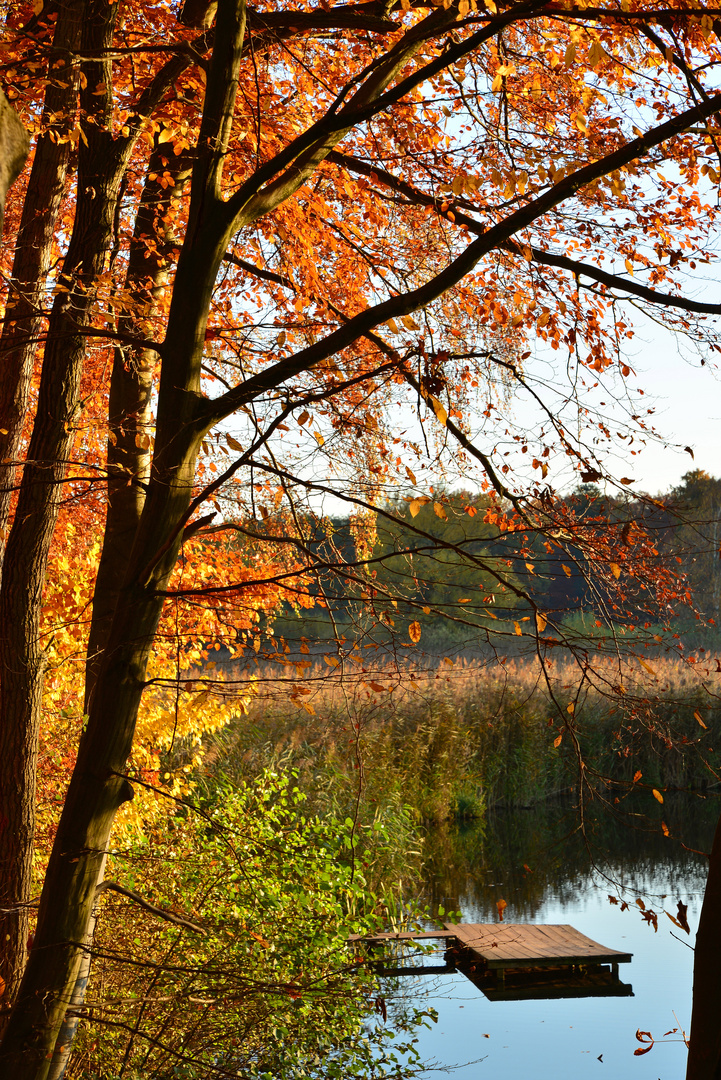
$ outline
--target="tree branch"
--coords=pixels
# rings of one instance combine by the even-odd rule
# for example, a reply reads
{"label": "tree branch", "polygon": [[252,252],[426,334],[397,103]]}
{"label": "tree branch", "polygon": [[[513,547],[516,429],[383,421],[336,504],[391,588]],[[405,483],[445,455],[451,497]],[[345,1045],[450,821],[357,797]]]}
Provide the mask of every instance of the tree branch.
{"label": "tree branch", "polygon": [[161,918],[175,925],[181,926],[203,935],[207,934],[207,929],[183,916],[179,916],[157,906],[146,900],[138,893],[111,881],[105,880],[96,887],[96,897],[106,891],[113,891],[132,900],[144,909]]}
{"label": "tree branch", "polygon": [[258,373],[220,397],[200,405],[198,426],[205,431],[237,409],[350,345],[379,325],[425,307],[461,281],[486,254],[507,244],[513,236],[574,195],[580,189],[646,155],[649,150],[681,134],[692,124],[721,111],[721,92],[620,147],[612,153],[573,172],[535,199],[486,230],[439,273],[421,286],[362,311],[323,339]]}

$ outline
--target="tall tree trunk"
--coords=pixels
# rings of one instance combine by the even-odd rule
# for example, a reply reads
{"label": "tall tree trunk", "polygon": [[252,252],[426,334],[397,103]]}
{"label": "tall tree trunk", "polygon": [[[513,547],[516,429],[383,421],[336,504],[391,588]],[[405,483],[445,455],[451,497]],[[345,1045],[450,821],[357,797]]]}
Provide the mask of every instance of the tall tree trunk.
{"label": "tall tree trunk", "polygon": [[[151,394],[157,354],[154,349],[120,345],[115,348],[109,400],[109,435],[107,453],[108,485],[108,504],[103,544],[94,593],[86,673],[86,711],[122,584],[125,577],[143,506],[150,473]],[[169,262],[165,253],[173,231],[169,214],[173,202],[180,194],[190,176],[190,166],[182,156],[176,156],[166,143],[160,144],[156,140],[140,202],[131,243],[124,291],[137,309],[120,317],[118,330],[124,334],[153,340],[157,333],[155,318],[158,300],[167,282]]]}
{"label": "tall tree trunk", "polygon": [[35,941],[0,1049],[0,1073],[16,1080],[46,1080],[57,1038],[76,980],[113,822],[119,806],[133,795],[124,774],[132,745],[148,660],[163,605],[163,595],[181,545],[183,517],[191,502],[197,449],[208,427],[203,419],[205,400],[200,393],[200,373],[209,308],[216,276],[234,224],[219,196],[223,157],[232,122],[245,23],[244,0],[224,0],[219,17],[204,116],[193,174],[190,225],[178,264],[162,357],[156,440],[149,488],[124,582],[118,596],[110,631],[101,655],[84,730],[43,887]]}
{"label": "tall tree trunk", "polygon": [[709,871],[695,944],[692,1017],[689,1042],[687,1080],[721,1080],[721,817],[716,829],[710,858]]}
{"label": "tall tree trunk", "polygon": [[18,453],[27,406],[29,385],[43,319],[41,313],[59,213],[65,189],[71,141],[60,141],[75,121],[77,101],[77,76],[73,61],[79,38],[85,0],[69,0],[60,7],[53,42],[53,77],[46,89],[41,125],[17,236],[10,288],[0,344],[0,415],[2,422],[0,433],[0,570],[3,560]]}
{"label": "tall tree trunk", "polygon": [[[35,824],[36,773],[44,658],[39,635],[41,606],[49,550],[62,495],[62,484],[74,436],[73,430],[85,350],[83,327],[89,322],[94,302],[95,281],[105,267],[125,159],[103,126],[87,124],[87,145],[81,143],[78,164],[78,196],[75,222],[61,280],[67,291],[60,292],[54,300],[45,348],[36,415],[13,522],[7,542],[0,593],[0,891],[4,908],[18,911],[5,917],[2,971],[6,998],[12,999],[26,960]],[[84,11],[83,45],[89,52],[110,46],[116,6],[103,3],[100,12],[97,1]],[[106,65],[94,62],[96,79],[88,84],[96,86]],[[96,100],[87,110],[99,112]]]}
{"label": "tall tree trunk", "polygon": [[[86,669],[85,706],[87,712],[95,680],[139,524],[150,474],[150,436],[152,378],[157,355],[155,350],[129,346],[115,348],[109,400],[108,481],[108,504],[103,547],[96,581]],[[150,158],[131,243],[124,291],[137,309],[120,317],[118,329],[121,333],[153,339],[157,301],[168,278],[168,261],[164,254],[172,232],[169,210],[190,176],[189,164],[157,141]],[[98,911],[96,902],[68,1011],[59,1030],[48,1080],[61,1080],[66,1070],[79,1024],[78,1011],[83,1005],[90,975],[92,942]]]}

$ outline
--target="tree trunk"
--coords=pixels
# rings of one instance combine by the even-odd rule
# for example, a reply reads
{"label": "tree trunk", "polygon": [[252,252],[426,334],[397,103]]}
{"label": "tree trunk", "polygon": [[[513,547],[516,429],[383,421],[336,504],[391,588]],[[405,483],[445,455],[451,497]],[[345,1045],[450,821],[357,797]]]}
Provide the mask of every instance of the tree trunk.
{"label": "tree trunk", "polygon": [[[107,132],[88,124],[87,146],[81,143],[78,165],[78,193],[75,223],[61,279],[68,290],[57,295],[53,305],[45,349],[36,416],[12,526],[6,548],[0,592],[0,852],[0,893],[4,908],[17,910],[18,914],[5,916],[1,972],[7,998],[11,999],[27,956],[28,916],[34,850],[36,774],[44,658],[39,636],[41,607],[49,549],[62,495],[62,484],[74,437],[73,429],[85,351],[85,337],[80,330],[89,320],[94,302],[94,282],[105,266],[125,160]],[[116,9],[106,3],[103,12],[106,21],[85,17],[82,43],[89,51],[109,45],[106,23]]]}
{"label": "tree trunk", "polygon": [[692,1017],[690,1033],[687,1080],[721,1080],[721,817],[716,829],[710,858],[709,871],[695,944]]}
{"label": "tree trunk", "polygon": [[193,175],[190,224],[178,264],[165,341],[158,402],[157,433],[150,484],[123,586],[120,591],[88,706],[88,717],[44,882],[34,943],[0,1049],[0,1074],[19,1080],[46,1080],[56,1042],[76,981],[114,818],[120,805],[133,796],[124,774],[131,749],[149,656],[164,600],[163,595],[182,541],[182,523],[191,501],[197,450],[207,427],[200,417],[206,400],[200,395],[200,373],[212,289],[234,223],[218,196],[223,157],[233,115],[246,12],[242,0],[225,0],[208,82],[209,111],[204,116]]}
{"label": "tree trunk", "polygon": [[[124,580],[144,503],[150,472],[151,397],[157,353],[151,349],[120,345],[115,348],[109,400],[109,434],[107,454],[108,484],[108,505],[103,544],[94,593],[86,672],[86,711],[122,584]],[[137,311],[121,316],[118,329],[122,333],[152,340],[158,335],[155,320],[158,299],[167,282],[169,263],[163,252],[172,238],[172,224],[168,219],[172,203],[180,194],[190,176],[190,166],[183,157],[174,155],[167,145],[156,142],[147,167],[148,173],[139,205],[130,251],[124,291],[137,304]]]}
{"label": "tree trunk", "polygon": [[47,86],[41,123],[42,131],[37,142],[18,232],[5,320],[0,341],[0,415],[2,422],[0,433],[0,569],[2,565],[19,446],[27,408],[29,385],[43,319],[41,313],[59,212],[65,190],[70,141],[58,141],[74,123],[77,103],[77,82],[72,53],[77,47],[85,0],[70,0],[60,8],[53,41],[53,54],[59,58],[55,77]]}

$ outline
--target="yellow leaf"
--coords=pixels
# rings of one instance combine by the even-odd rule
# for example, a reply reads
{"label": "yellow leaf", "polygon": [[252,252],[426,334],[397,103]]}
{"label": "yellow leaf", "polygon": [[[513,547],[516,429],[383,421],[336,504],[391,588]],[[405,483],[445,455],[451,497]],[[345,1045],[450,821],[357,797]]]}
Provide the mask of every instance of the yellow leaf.
{"label": "yellow leaf", "polygon": [[228,434],[226,434],[226,441],[229,447],[234,450],[238,452],[243,452],[243,447],[235,438]]}
{"label": "yellow leaf", "polygon": [[418,643],[421,637],[421,624],[416,620],[409,625],[409,637],[413,643]]}
{"label": "yellow leaf", "polygon": [[320,447],[324,446],[324,437],[318,432],[314,431],[313,434]]}
{"label": "yellow leaf", "polygon": [[563,735],[563,733],[562,733],[557,736],[553,743],[554,748],[558,748],[561,744]]}
{"label": "yellow leaf", "polygon": [[571,702],[567,707],[566,710],[569,714],[573,714],[575,711],[575,703]]}
{"label": "yellow leaf", "polygon": [[448,666],[453,666],[453,661],[450,657],[446,656],[443,658],[443,662]]}
{"label": "yellow leaf", "polygon": [[634,271],[633,267],[633,263],[629,259],[625,259],[625,266],[628,273],[633,276]]}
{"label": "yellow leaf", "polygon": [[532,563],[528,562],[525,563],[526,568],[529,572],[529,573],[533,575],[535,573],[534,568]]}
{"label": "yellow leaf", "polygon": [[398,333],[399,331],[398,327],[394,319],[390,318],[392,319],[387,320],[386,324],[392,333]]}
{"label": "yellow leaf", "polygon": [[447,514],[442,504],[438,502],[434,502],[433,506],[434,512],[439,519],[443,520],[447,520]]}
{"label": "yellow leaf", "polygon": [[431,612],[431,608],[427,606],[424,606],[422,610],[423,610],[424,614],[429,615]]}
{"label": "yellow leaf", "polygon": [[412,500],[409,505],[410,512],[412,517],[416,517],[420,511],[420,509],[431,500],[427,497],[420,497]]}
{"label": "yellow leaf", "polygon": [[253,639],[252,646],[255,652],[258,653],[260,649],[261,642],[259,636],[255,636]]}
{"label": "yellow leaf", "polygon": [[641,658],[637,658],[641,666],[649,673],[655,676],[656,674],[655,670],[645,661]]}
{"label": "yellow leaf", "polygon": [[514,621],[514,626],[516,635],[521,636],[522,636],[522,630],[519,623],[520,622]]}
{"label": "yellow leaf", "polygon": [[610,564],[610,568],[614,576],[617,580],[620,576],[621,570],[618,564],[612,562]]}
{"label": "yellow leaf", "polygon": [[539,612],[536,612],[535,616],[537,629],[539,633],[543,633],[545,629],[547,624],[547,620],[545,616]]}
{"label": "yellow leaf", "polygon": [[326,664],[331,667],[337,667],[340,661],[337,656],[325,654],[323,658]]}
{"label": "yellow leaf", "polygon": [[447,412],[441,402],[435,397],[431,396],[430,399],[436,417],[441,425],[445,427],[448,417]]}
{"label": "yellow leaf", "polygon": [[405,466],[405,470],[408,477],[415,486],[417,482],[414,474],[411,469],[407,466]]}
{"label": "yellow leaf", "polygon": [[652,791],[653,795],[659,803],[663,804],[664,800],[663,796],[655,787]]}
{"label": "yellow leaf", "polygon": [[284,330],[278,335],[277,342],[277,346],[281,347],[285,344],[287,335]]}
{"label": "yellow leaf", "polygon": [[705,724],[698,711],[694,711],[694,717],[703,729],[707,729],[707,725]]}
{"label": "yellow leaf", "polygon": [[161,144],[165,143],[171,140],[173,133],[169,128],[165,127],[160,131],[158,138],[158,143]]}

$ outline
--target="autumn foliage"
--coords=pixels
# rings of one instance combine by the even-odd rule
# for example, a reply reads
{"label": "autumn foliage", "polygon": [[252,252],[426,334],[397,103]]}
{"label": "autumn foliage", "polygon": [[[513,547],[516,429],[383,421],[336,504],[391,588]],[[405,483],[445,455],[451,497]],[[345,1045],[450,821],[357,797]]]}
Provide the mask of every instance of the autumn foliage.
{"label": "autumn foliage", "polygon": [[[4,548],[0,602],[0,822],[0,885],[7,950],[1,966],[8,1016],[1,1054],[16,1077],[46,1076],[78,972],[116,814],[137,829],[162,806],[143,784],[181,794],[185,776],[162,773],[164,755],[182,743],[188,770],[202,736],[242,709],[252,686],[229,684],[206,661],[220,647],[249,664],[269,645],[278,664],[305,663],[264,629],[277,611],[315,607],[332,614],[340,589],[355,597],[388,641],[400,603],[410,645],[423,641],[424,617],[439,599],[394,581],[377,549],[380,516],[395,560],[436,560],[459,585],[451,614],[502,655],[506,641],[526,638],[541,660],[560,647],[584,674],[590,647],[538,601],[530,581],[543,557],[565,578],[580,568],[599,597],[598,623],[650,632],[687,599],[685,582],[638,515],[603,519],[557,497],[569,485],[607,482],[618,493],[633,491],[633,476],[611,476],[608,456],[620,436],[632,454],[653,433],[651,416],[626,354],[638,307],[697,342],[707,356],[720,349],[712,317],[721,311],[685,284],[712,256],[719,172],[716,11],[681,0],[665,5],[624,0],[610,4],[458,0],[248,6],[240,0],[153,3],[148,0],[48,0],[2,6],[3,85],[33,139],[33,160],[8,197],[3,262],[6,285],[0,382],[0,542]],[[352,549],[316,542],[338,505],[351,516]],[[44,882],[33,951],[26,952],[37,842]],[[342,679],[356,644],[334,630],[327,668]],[[459,506],[449,491],[470,485],[481,494]],[[463,530],[481,516],[484,545]],[[624,696],[621,677],[606,679],[609,696]],[[625,404],[612,416],[601,393]]]}

